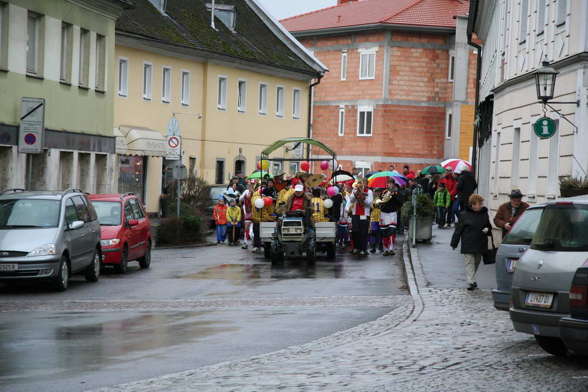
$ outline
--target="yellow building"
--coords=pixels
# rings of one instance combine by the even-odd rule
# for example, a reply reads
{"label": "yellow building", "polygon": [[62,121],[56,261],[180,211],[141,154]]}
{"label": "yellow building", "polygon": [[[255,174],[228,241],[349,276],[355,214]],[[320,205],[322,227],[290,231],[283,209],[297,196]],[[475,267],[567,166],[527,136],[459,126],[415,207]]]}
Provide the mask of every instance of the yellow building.
{"label": "yellow building", "polygon": [[[170,169],[178,163],[167,158],[167,136],[178,130],[181,137],[183,162],[189,174],[202,177],[211,184],[226,184],[233,175],[246,175],[255,170],[261,151],[277,139],[307,135],[309,127],[308,115],[310,88],[313,79],[320,78],[326,69],[275,21],[270,18],[254,0],[220,0],[216,2],[213,19],[210,4],[197,0],[137,0],[135,8],[124,13],[117,23],[116,56],[117,66],[115,72],[118,93],[115,99],[114,124],[117,141],[119,193],[131,191],[143,196],[148,212],[159,212],[159,198],[168,185]],[[272,171],[289,171],[297,168],[286,168],[276,163]]]}

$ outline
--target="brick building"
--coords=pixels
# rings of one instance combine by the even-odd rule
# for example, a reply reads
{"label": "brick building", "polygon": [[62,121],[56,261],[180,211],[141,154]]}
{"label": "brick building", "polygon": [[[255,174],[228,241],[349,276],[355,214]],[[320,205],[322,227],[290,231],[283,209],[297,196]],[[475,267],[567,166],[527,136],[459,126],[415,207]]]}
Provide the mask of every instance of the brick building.
{"label": "brick building", "polygon": [[404,163],[416,168],[438,163],[445,158],[470,158],[472,141],[475,95],[476,54],[467,42],[467,17],[469,2],[464,0],[339,0],[335,6],[281,20],[282,24],[323,62],[330,70],[315,89],[313,111],[313,137],[333,147],[339,155],[339,162],[345,169],[358,168],[365,172],[389,168],[392,163],[399,169]]}

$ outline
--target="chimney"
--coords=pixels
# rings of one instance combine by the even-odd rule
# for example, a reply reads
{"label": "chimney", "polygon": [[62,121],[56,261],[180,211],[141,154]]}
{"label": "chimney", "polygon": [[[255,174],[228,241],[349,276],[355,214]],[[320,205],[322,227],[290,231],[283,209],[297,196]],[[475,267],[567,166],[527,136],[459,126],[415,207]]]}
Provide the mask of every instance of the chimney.
{"label": "chimney", "polygon": [[338,5],[340,5],[356,1],[359,1],[357,0],[337,0]]}

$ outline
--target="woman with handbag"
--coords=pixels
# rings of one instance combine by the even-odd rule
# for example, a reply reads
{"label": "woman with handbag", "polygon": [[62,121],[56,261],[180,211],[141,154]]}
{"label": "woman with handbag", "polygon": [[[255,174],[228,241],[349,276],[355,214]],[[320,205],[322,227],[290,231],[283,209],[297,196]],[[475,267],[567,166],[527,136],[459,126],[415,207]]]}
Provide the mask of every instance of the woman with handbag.
{"label": "woman with handbag", "polygon": [[455,250],[461,241],[461,252],[464,256],[465,267],[469,291],[475,290],[478,287],[475,279],[480,262],[483,257],[490,258],[488,246],[488,237],[492,235],[492,228],[488,214],[488,210],[484,205],[484,198],[480,195],[474,194],[469,197],[468,206],[460,213],[460,217],[451,241],[451,247]]}

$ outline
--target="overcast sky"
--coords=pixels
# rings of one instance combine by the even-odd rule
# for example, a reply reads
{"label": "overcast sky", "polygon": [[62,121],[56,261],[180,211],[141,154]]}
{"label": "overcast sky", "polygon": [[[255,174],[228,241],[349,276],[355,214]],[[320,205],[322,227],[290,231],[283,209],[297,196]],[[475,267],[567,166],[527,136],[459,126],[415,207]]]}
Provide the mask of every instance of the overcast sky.
{"label": "overcast sky", "polygon": [[264,7],[267,10],[275,17],[279,20],[288,17],[300,14],[306,12],[334,5],[337,3],[337,0],[258,0]]}

